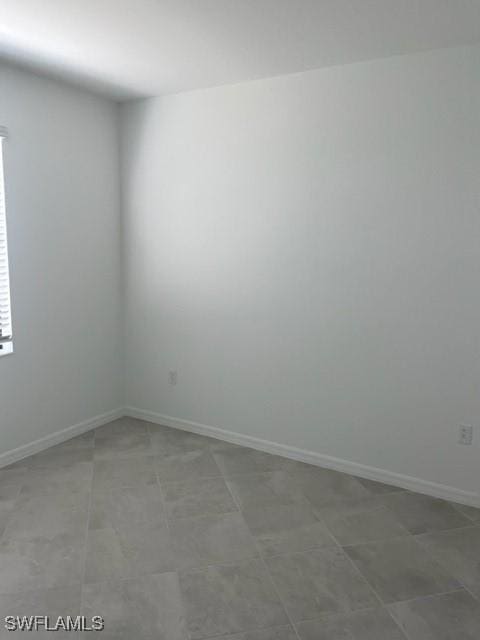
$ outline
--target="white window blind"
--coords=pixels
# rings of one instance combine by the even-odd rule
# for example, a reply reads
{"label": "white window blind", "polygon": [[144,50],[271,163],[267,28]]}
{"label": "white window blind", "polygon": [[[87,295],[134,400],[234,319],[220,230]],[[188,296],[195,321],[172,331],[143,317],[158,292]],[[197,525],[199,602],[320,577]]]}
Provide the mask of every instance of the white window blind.
{"label": "white window blind", "polygon": [[6,209],[4,179],[3,156],[3,145],[6,135],[6,131],[0,127],[0,356],[12,352],[13,348],[12,343],[12,324],[11,313],[10,290],[7,238]]}

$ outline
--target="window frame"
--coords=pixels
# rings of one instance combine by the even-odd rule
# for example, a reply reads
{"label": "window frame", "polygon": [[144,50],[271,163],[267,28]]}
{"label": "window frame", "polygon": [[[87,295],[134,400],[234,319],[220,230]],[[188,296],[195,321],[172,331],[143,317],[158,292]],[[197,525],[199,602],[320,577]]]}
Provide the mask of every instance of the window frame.
{"label": "window frame", "polygon": [[[2,275],[6,278],[6,299],[8,312],[7,313],[9,321],[9,331],[7,337],[2,340],[2,331],[0,327],[0,357],[6,355],[13,353],[13,334],[12,319],[11,296],[11,286],[9,265],[8,242],[7,215],[6,195],[4,169],[4,145],[8,136],[7,131],[4,127],[0,126],[0,219],[0,223],[4,224],[5,234],[5,271]],[[3,200],[3,208],[1,205]]]}

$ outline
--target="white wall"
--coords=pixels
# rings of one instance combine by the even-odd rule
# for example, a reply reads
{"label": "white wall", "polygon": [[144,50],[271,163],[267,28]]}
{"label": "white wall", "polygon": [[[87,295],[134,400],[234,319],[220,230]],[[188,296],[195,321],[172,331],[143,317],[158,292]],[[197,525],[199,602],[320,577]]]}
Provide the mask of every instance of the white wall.
{"label": "white wall", "polygon": [[[480,47],[432,52],[322,70],[127,104],[122,111],[124,213],[128,307],[127,404],[138,408],[222,428],[471,491],[479,491],[480,411],[480,300],[478,292],[480,257]],[[477,442],[470,447],[456,445],[458,424],[474,424]],[[168,370],[178,370],[178,386],[168,387]]]}
{"label": "white wall", "polygon": [[120,340],[119,211],[117,105],[73,88],[6,67],[0,67],[0,124],[9,129],[9,140],[4,144],[9,245],[15,354],[0,358],[0,454],[121,406]]}

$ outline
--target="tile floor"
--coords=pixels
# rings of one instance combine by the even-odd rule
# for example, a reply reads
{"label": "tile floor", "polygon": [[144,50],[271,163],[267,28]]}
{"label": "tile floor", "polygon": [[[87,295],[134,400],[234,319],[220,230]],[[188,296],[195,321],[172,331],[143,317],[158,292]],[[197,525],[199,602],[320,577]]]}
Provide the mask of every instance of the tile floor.
{"label": "tile floor", "polygon": [[[98,638],[116,640],[389,640],[480,640],[480,511],[332,471],[306,465],[226,443],[132,419],[123,418],[0,471],[0,615],[102,615],[107,626]],[[71,633],[10,633],[0,624],[0,638],[71,637]]]}

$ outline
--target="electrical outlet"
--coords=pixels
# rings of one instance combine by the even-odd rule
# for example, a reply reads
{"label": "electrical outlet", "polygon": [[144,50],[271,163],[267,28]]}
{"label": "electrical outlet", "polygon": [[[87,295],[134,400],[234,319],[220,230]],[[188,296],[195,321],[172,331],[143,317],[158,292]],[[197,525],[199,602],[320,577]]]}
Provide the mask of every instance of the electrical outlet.
{"label": "electrical outlet", "polygon": [[459,425],[459,436],[458,443],[464,445],[471,445],[473,438],[473,427],[470,425]]}
{"label": "electrical outlet", "polygon": [[171,386],[175,386],[177,383],[177,377],[178,379],[177,371],[172,371],[174,370],[170,371],[169,372],[168,377],[168,381]]}

